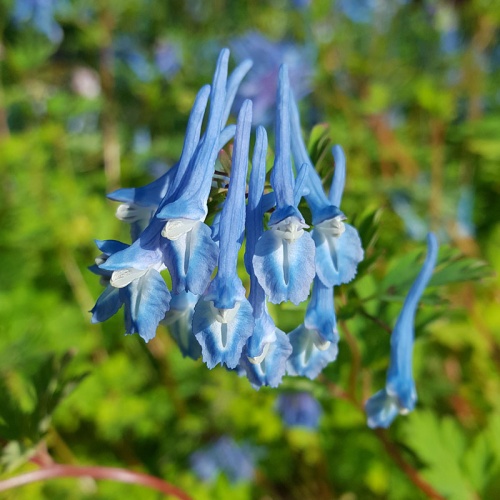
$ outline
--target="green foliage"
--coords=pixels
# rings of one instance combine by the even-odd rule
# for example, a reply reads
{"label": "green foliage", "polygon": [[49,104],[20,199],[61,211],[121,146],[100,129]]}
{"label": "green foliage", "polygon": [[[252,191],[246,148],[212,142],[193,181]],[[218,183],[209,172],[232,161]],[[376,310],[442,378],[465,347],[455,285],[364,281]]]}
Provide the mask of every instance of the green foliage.
{"label": "green foliage", "polygon": [[[359,23],[330,0],[313,1],[306,10],[293,9],[290,1],[203,2],[199,1],[79,0],[59,3],[55,18],[65,32],[61,43],[52,42],[31,23],[14,23],[10,13],[19,0],[0,3],[0,435],[2,478],[34,468],[32,461],[45,446],[58,463],[120,466],[157,475],[188,491],[195,499],[305,498],[426,499],[387,450],[379,435],[366,428],[363,402],[384,384],[391,330],[423,258],[424,244],[411,239],[412,220],[396,212],[393,193],[404,193],[422,227],[434,230],[442,241],[439,264],[417,312],[414,370],[420,403],[412,415],[398,418],[385,435],[400,458],[439,494],[448,499],[498,498],[500,494],[500,319],[498,291],[500,270],[500,184],[498,175],[500,116],[498,93],[500,17],[495,2],[421,2],[377,2],[390,10]],[[209,372],[201,362],[183,358],[165,328],[146,346],[139,338],[124,336],[121,316],[101,325],[91,325],[89,311],[102,288],[87,268],[98,254],[93,237],[129,241],[129,231],[112,217],[116,206],[103,197],[112,188],[142,185],[179,158],[189,111],[198,88],[209,81],[218,47],[253,29],[274,40],[293,40],[310,47],[315,73],[311,94],[300,101],[302,121],[310,154],[328,189],[333,174],[332,144],[342,144],[347,156],[347,183],[342,207],[362,238],[365,255],[354,281],[335,290],[340,341],[338,359],[315,381],[285,378],[283,391],[311,391],[324,407],[318,430],[286,429],[276,410],[276,390],[253,390],[247,380],[218,367]],[[259,466],[254,480],[233,484],[221,473],[212,484],[198,480],[189,464],[191,454],[225,434],[256,447]],[[35,484],[7,492],[5,499],[158,498],[158,494],[137,486],[67,479]],[[155,49],[164,42],[178,46],[181,70],[167,79],[154,70],[150,78],[141,77],[113,47],[125,39],[153,69]],[[303,320],[306,305],[269,307],[279,327],[288,333]],[[472,230],[458,211],[463,190],[474,193],[474,205],[466,210]],[[216,207],[224,197],[224,186],[214,189],[210,207]],[[220,171],[230,171],[229,150],[220,155]],[[443,50],[443,44],[455,31],[459,38],[453,50]],[[141,130],[148,138],[141,146]]]}

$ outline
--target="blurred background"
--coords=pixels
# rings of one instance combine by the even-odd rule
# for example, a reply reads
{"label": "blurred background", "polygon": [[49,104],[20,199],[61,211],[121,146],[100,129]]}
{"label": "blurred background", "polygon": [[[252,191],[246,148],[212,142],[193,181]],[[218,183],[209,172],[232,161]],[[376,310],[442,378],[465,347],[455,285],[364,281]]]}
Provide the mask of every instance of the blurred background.
{"label": "blurred background", "polygon": [[[48,452],[57,463],[122,467],[155,475],[183,489],[195,499],[471,499],[500,497],[500,219],[500,3],[496,0],[269,0],[214,0],[0,0],[0,480],[38,468],[33,459]],[[281,388],[253,390],[247,379],[219,367],[209,371],[202,362],[184,359],[164,326],[148,345],[135,335],[125,337],[122,315],[92,326],[89,312],[102,290],[97,277],[86,270],[98,254],[93,238],[129,241],[128,228],[113,216],[117,206],[104,196],[117,187],[142,186],[165,172],[180,156],[188,115],[198,88],[210,82],[220,48],[231,48],[231,68],[248,56],[256,61],[238,97],[254,99],[255,123],[264,124],[272,137],[277,69],[282,62],[288,62],[293,90],[300,101],[302,120],[317,166],[329,183],[333,166],[328,144],[340,143],[346,151],[348,174],[343,210],[359,230],[367,254],[354,281],[335,292],[341,339],[338,358],[316,381],[286,378]],[[429,228],[436,232],[441,243],[440,264],[417,313],[414,369],[420,401],[414,413],[397,419],[387,433],[368,430],[362,402],[384,385],[389,352],[389,335],[411,282],[418,271]],[[161,499],[160,494],[143,487],[86,478],[39,482],[3,493],[5,499]],[[272,310],[280,328],[288,332],[303,320],[305,305]]]}

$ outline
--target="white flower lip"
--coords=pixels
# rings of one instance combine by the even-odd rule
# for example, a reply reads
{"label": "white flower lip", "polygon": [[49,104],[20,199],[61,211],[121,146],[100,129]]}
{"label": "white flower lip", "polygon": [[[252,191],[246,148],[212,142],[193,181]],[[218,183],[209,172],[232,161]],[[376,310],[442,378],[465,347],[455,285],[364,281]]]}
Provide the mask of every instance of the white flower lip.
{"label": "white flower lip", "polygon": [[166,238],[174,241],[178,239],[183,235],[187,233],[193,229],[200,221],[182,218],[177,219],[172,219],[167,221],[162,231],[161,230],[161,235]]}
{"label": "white flower lip", "polygon": [[264,360],[268,353],[271,344],[269,343],[265,343],[262,354],[258,356],[254,357],[247,357],[250,363],[255,364],[255,365],[260,364]]}
{"label": "white flower lip", "polygon": [[123,288],[130,284],[133,281],[141,277],[147,273],[148,269],[141,270],[133,268],[128,268],[114,271],[111,277],[110,282],[111,285],[116,288]]}
{"label": "white flower lip", "polygon": [[341,235],[345,232],[345,225],[342,221],[346,218],[340,215],[330,219],[328,219],[320,223],[316,224],[316,228],[329,235],[337,237]]}
{"label": "white flower lip", "polygon": [[128,204],[120,204],[117,209],[115,214],[118,219],[128,223],[132,223],[143,220],[149,220],[151,215],[151,209],[134,204]]}
{"label": "white flower lip", "polygon": [[304,228],[310,227],[308,225],[301,222],[300,220],[293,216],[286,218],[273,226],[272,229],[278,236],[287,241],[291,243],[301,238],[304,232]]}
{"label": "white flower lip", "polygon": [[230,323],[236,315],[240,307],[240,303],[238,302],[235,303],[235,307],[231,309],[220,309],[215,307],[212,301],[210,301],[209,304],[213,314],[215,318],[219,323],[224,324]]}

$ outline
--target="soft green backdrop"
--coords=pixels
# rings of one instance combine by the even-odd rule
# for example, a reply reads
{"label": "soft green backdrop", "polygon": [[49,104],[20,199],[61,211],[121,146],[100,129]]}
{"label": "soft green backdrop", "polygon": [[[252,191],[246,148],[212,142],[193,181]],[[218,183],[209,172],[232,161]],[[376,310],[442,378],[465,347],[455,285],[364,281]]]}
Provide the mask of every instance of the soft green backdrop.
{"label": "soft green backdrop", "polygon": [[[80,0],[56,2],[55,18],[65,37],[43,33],[33,19],[14,22],[13,13],[28,1],[0,1],[0,426],[2,479],[38,468],[27,460],[46,446],[53,459],[64,464],[110,465],[154,474],[184,489],[196,499],[426,499],[424,483],[444,499],[498,498],[500,494],[500,220],[500,5],[498,1],[325,1],[303,2],[244,0],[240,1]],[[253,30],[274,41],[288,40],[308,48],[314,75],[311,93],[300,102],[305,124],[324,123],[310,142],[317,158],[320,132],[344,147],[348,161],[348,178],[343,208],[360,232],[367,253],[356,280],[340,289],[336,296],[341,338],[339,359],[316,381],[286,379],[282,390],[308,390],[318,398],[324,411],[318,430],[286,429],[275,410],[276,389],[253,390],[248,382],[219,367],[209,372],[203,363],[183,358],[164,327],[147,346],[138,336],[124,337],[121,314],[102,325],[91,325],[89,311],[101,291],[97,277],[86,270],[98,253],[92,238],[128,240],[128,229],[113,217],[116,205],[105,200],[105,193],[119,186],[143,185],[155,176],[154,162],[173,163],[180,153],[186,121],[198,87],[210,81],[218,49]],[[386,434],[367,429],[361,403],[383,385],[388,360],[390,331],[422,256],[424,244],[409,237],[416,226],[436,231],[442,243],[439,268],[417,314],[415,360],[419,404],[414,414],[398,418]],[[214,484],[199,481],[189,467],[189,455],[223,434],[255,447],[258,458],[255,480],[232,485],[222,473]],[[92,480],[58,479],[4,492],[6,499],[159,498],[159,494],[141,487]],[[180,70],[166,77],[154,68],[154,51],[162,42],[176,48]],[[301,321],[304,307],[273,310],[281,328],[288,332]],[[328,177],[331,161],[328,154],[319,157],[318,167]],[[398,214],[397,199],[404,200],[406,222]],[[151,73],[147,78],[137,69],[143,63]]]}

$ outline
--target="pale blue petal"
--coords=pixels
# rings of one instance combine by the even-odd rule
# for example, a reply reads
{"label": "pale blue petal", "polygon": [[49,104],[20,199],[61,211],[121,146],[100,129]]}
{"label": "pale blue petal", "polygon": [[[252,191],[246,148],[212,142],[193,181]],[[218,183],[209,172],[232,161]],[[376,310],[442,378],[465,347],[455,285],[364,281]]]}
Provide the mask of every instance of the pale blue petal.
{"label": "pale blue petal", "polygon": [[180,349],[183,356],[196,360],[201,356],[201,347],[194,335],[192,328],[192,320],[194,312],[194,308],[199,298],[198,296],[188,292],[183,292],[177,295],[173,295],[170,304],[170,310],[168,311],[162,324],[166,325],[170,333]]}
{"label": "pale blue petal", "polygon": [[322,409],[320,404],[316,398],[307,392],[281,393],[278,397],[276,405],[278,413],[281,415],[284,424],[288,427],[301,427],[313,430],[317,429],[322,413]]}
{"label": "pale blue petal", "polygon": [[322,284],[318,277],[315,277],[310,301],[308,305],[305,317],[304,324],[309,330],[316,330],[323,339],[325,341],[336,343],[340,340],[337,328],[333,294],[333,287],[328,287]]}
{"label": "pale blue petal", "polygon": [[126,310],[126,318],[127,334],[137,333],[147,342],[155,337],[157,328],[159,323],[164,317],[169,308],[170,298],[170,293],[160,273],[154,269],[150,269],[141,277],[131,282],[127,287],[120,289],[121,295],[125,298]]}
{"label": "pale blue petal", "polygon": [[399,408],[396,399],[388,395],[385,389],[382,389],[367,400],[365,404],[365,409],[368,418],[367,423],[368,427],[373,428],[388,428],[392,422],[399,413]]}
{"label": "pale blue petal", "polygon": [[175,164],[164,174],[159,178],[147,185],[137,188],[122,188],[114,191],[108,194],[107,197],[112,200],[130,204],[134,204],[145,207],[158,207],[161,201],[167,193],[175,175],[177,170],[178,164]]}
{"label": "pale blue petal", "polygon": [[406,298],[401,312],[398,318],[391,337],[391,355],[387,378],[386,390],[389,395],[396,397],[401,408],[411,411],[415,405],[417,397],[412,372],[412,362],[414,331],[414,319],[419,300],[433,272],[437,258],[438,246],[437,240],[434,234],[429,233],[427,240],[428,248],[426,259],[420,272],[412,286]]}
{"label": "pale blue petal", "polygon": [[335,213],[338,208],[332,206],[324,191],[322,182],[318,174],[314,168],[311,160],[308,155],[301,132],[299,111],[292,92],[290,92],[290,106],[291,132],[292,140],[291,142],[292,152],[296,165],[308,165],[307,174],[304,180],[303,187],[296,192],[296,196],[304,196],[311,210],[313,218],[313,225],[336,216]]}
{"label": "pale blue petal", "polygon": [[162,245],[163,251],[163,259],[171,275],[172,281],[172,289],[173,293],[177,294],[183,291],[189,291],[197,295],[203,294],[209,284],[211,275],[217,264],[218,252],[219,250],[217,245],[211,238],[211,229],[205,224],[201,222],[192,227],[194,228],[182,235],[176,240],[163,239]]}
{"label": "pale blue petal", "polygon": [[339,145],[333,145],[332,152],[335,164],[335,168],[329,195],[329,199],[332,204],[338,207],[340,207],[345,184],[346,174],[346,160],[343,148]]}
{"label": "pale blue petal", "polygon": [[260,284],[268,296],[270,301],[274,303],[280,303],[284,301],[291,301],[296,305],[307,299],[312,281],[315,275],[314,258],[315,249],[313,241],[309,233],[305,232],[300,238],[290,243],[277,236],[274,230],[268,230],[262,235],[257,244],[253,264],[254,270]]}
{"label": "pale blue petal", "polygon": [[246,211],[245,207],[246,201],[246,180],[248,163],[249,145],[252,117],[252,101],[246,100],[243,104],[238,116],[237,127],[232,159],[232,172],[226,199],[223,206],[219,226],[220,250],[218,264],[218,280],[230,279],[237,274],[238,253],[241,245],[244,232]]}
{"label": "pale blue petal", "polygon": [[279,386],[286,371],[286,363],[293,350],[287,335],[279,329],[275,329],[276,340],[269,344],[268,350],[263,361],[257,364],[253,363],[248,359],[249,353],[247,348],[244,349],[242,358],[240,362],[246,370],[247,376],[254,388],[258,389],[263,386],[277,387]]}
{"label": "pale blue petal", "polygon": [[225,105],[224,110],[222,116],[222,123],[226,123],[229,117],[230,112],[237,92],[241,82],[251,68],[253,64],[252,59],[246,59],[241,63],[237,66],[228,79],[227,83]]}
{"label": "pale blue petal", "polygon": [[[204,85],[199,91],[197,95],[190,114],[186,131],[183,147],[176,174],[173,180],[169,195],[167,199],[169,200],[175,197],[178,193],[178,189],[185,175],[191,161],[199,144],[202,125],[211,88],[209,85]],[[159,214],[157,217],[162,218]]]}
{"label": "pale blue petal", "polygon": [[128,268],[141,269],[143,270],[152,267],[157,267],[161,266],[162,258],[162,253],[160,248],[156,248],[149,250],[146,249],[141,246],[141,240],[139,239],[128,247],[111,255],[104,263],[99,266],[102,269],[110,271],[115,271]]}
{"label": "pale blue petal", "polygon": [[317,228],[313,230],[312,234],[316,247],[316,271],[321,281],[327,286],[337,286],[341,284],[350,282],[355,276],[359,262],[363,259],[364,253],[360,239],[357,230],[349,224],[345,224],[345,231],[339,236],[333,236]]}
{"label": "pale blue petal", "polygon": [[414,319],[419,300],[426,286],[432,275],[437,258],[438,248],[437,239],[433,233],[429,233],[427,239],[428,249],[425,261],[405,300],[402,310],[397,320],[396,325],[391,336],[391,352],[390,363],[387,375],[386,387],[367,400],[365,408],[368,416],[368,426],[373,427],[388,427],[398,413],[407,414],[414,409],[417,399],[417,395],[412,372],[412,363],[414,332]]}
{"label": "pale blue petal", "polygon": [[245,288],[242,284],[241,280],[237,275],[221,277],[218,273],[209,285],[205,295],[205,300],[209,300],[213,301],[216,308],[223,309],[231,309],[235,307],[235,303],[244,299],[246,294]]}
{"label": "pale blue petal", "polygon": [[286,65],[281,65],[279,73],[278,91],[277,100],[276,131],[276,143],[275,160],[271,174],[271,182],[276,198],[276,203],[279,209],[294,205],[294,180],[290,152],[290,121],[289,112],[290,90],[288,71]]}
{"label": "pale blue petal", "polygon": [[254,312],[255,323],[254,330],[246,345],[246,356],[253,358],[258,358],[263,355],[266,344],[272,344],[276,339],[276,334],[277,330],[274,322],[268,313],[264,298],[263,302],[260,306],[262,312],[258,317],[256,314],[255,307],[252,305]]}
{"label": "pale blue petal", "polygon": [[287,368],[287,374],[295,376],[305,376],[311,379],[316,378],[327,365],[336,359],[338,352],[338,348],[336,343],[331,343],[321,346],[324,350],[318,348],[317,343],[321,340],[316,331],[307,329],[304,325],[300,325],[288,335],[293,351],[288,361]]}
{"label": "pale blue petal", "polygon": [[115,314],[119,310],[123,303],[120,296],[118,289],[110,285],[108,285],[98,299],[95,305],[91,311],[92,315],[91,323],[97,323],[105,321]]}
{"label": "pale blue petal", "polygon": [[210,112],[206,131],[195,154],[190,163],[188,172],[183,176],[178,188],[175,192],[175,199],[164,206],[156,216],[163,219],[175,219],[182,218],[194,220],[203,220],[207,212],[206,202],[210,192],[217,155],[219,151],[219,138],[222,125],[221,121],[225,103],[228,58],[230,53],[227,49],[223,49],[219,57],[210,96]]}
{"label": "pale blue petal", "polygon": [[242,350],[248,338],[252,334],[254,323],[251,304],[245,299],[238,303],[234,311],[229,311],[233,315],[227,323],[219,322],[216,317],[216,311],[211,301],[201,300],[196,305],[193,320],[193,331],[202,348],[203,359],[207,366],[211,369],[220,363],[225,365],[229,368],[236,368],[240,359]]}
{"label": "pale blue petal", "polygon": [[130,245],[114,240],[95,240],[96,245],[101,252],[109,256],[127,248]]}

